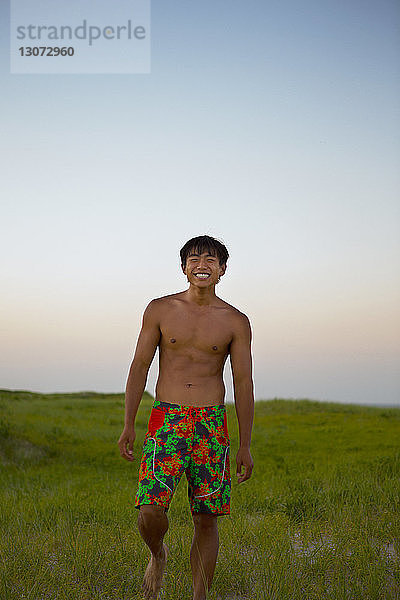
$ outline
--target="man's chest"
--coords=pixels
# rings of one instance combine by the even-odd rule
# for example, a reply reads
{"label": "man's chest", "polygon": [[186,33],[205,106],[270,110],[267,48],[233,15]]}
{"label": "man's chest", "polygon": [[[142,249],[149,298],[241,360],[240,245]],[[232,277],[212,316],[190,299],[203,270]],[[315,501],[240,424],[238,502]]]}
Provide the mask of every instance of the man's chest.
{"label": "man's chest", "polygon": [[225,352],[232,339],[232,330],[229,321],[225,318],[221,311],[200,313],[184,312],[176,313],[172,312],[165,315],[160,324],[161,334],[161,340],[163,345],[172,349],[180,349],[186,347],[211,352]]}

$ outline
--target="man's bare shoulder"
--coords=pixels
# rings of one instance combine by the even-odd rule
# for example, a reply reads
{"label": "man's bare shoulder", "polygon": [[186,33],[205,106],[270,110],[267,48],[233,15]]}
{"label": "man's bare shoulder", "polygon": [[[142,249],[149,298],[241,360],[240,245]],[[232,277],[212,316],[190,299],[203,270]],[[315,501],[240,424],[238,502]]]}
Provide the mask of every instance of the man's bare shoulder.
{"label": "man's bare shoulder", "polygon": [[149,304],[149,305],[160,306],[167,305],[171,303],[176,301],[183,300],[184,292],[180,292],[172,294],[171,294],[156,298],[153,299]]}
{"label": "man's bare shoulder", "polygon": [[247,345],[247,344],[251,343],[252,335],[251,326],[250,321],[246,314],[242,312],[235,307],[225,302],[228,313],[228,321],[230,329],[232,333],[232,341],[239,342]]}
{"label": "man's bare shoulder", "polygon": [[146,311],[156,312],[161,310],[165,307],[170,307],[171,305],[183,300],[182,295],[183,297],[183,291],[178,293],[172,294],[152,299],[146,307]]}
{"label": "man's bare shoulder", "polygon": [[225,309],[227,317],[236,327],[243,328],[250,327],[250,323],[249,319],[246,314],[245,314],[235,307],[218,297],[220,307]]}

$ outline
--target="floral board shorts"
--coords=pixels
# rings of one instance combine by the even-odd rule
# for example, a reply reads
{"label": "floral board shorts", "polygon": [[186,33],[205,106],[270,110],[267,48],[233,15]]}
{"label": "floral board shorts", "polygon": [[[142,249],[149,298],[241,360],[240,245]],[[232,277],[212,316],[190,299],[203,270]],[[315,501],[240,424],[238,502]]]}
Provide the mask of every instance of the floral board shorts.
{"label": "floral board shorts", "polygon": [[227,427],[226,411],[224,405],[201,407],[180,406],[155,400],[149,420],[148,429],[145,437],[139,475],[139,483],[135,501],[135,508],[148,504],[163,506],[167,512],[174,492],[184,471],[188,481],[188,495],[192,514],[203,513],[218,515],[230,514],[230,491],[231,485],[229,455],[229,437]]}

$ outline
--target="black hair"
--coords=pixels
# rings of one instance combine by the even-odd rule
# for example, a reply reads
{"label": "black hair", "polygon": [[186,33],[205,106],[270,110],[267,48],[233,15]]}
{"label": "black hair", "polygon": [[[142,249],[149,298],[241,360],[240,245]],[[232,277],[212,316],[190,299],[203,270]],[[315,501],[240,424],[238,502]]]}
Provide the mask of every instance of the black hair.
{"label": "black hair", "polygon": [[182,267],[185,268],[186,266],[187,259],[190,253],[194,252],[198,254],[202,254],[205,252],[218,257],[220,266],[226,265],[229,255],[228,251],[224,244],[217,239],[207,235],[204,235],[195,237],[187,241],[180,251],[180,255]]}

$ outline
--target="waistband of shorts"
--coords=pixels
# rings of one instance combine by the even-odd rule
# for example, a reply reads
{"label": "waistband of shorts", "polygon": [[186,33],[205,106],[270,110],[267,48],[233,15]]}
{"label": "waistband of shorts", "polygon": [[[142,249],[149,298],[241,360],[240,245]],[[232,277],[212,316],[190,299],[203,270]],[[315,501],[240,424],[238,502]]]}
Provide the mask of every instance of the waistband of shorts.
{"label": "waistband of shorts", "polygon": [[226,411],[225,404],[220,405],[202,406],[198,407],[196,406],[192,406],[180,405],[167,402],[163,402],[158,400],[154,400],[153,407],[154,408],[160,409],[167,413],[169,412],[178,413],[195,413],[200,411],[204,412],[208,414],[224,414]]}

